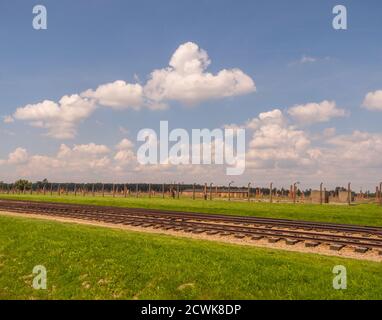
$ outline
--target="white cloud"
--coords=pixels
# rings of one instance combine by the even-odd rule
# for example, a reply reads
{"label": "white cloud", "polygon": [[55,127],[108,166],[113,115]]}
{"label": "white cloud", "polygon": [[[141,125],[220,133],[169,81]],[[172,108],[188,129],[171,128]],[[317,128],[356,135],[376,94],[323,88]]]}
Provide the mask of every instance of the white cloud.
{"label": "white cloud", "polygon": [[90,154],[97,155],[101,154],[105,154],[109,152],[110,151],[108,147],[104,145],[97,145],[93,143],[91,143],[89,144],[76,145],[73,147],[73,151],[76,152]]}
{"label": "white cloud", "polygon": [[26,121],[33,126],[47,129],[47,135],[54,138],[63,139],[68,139],[73,138],[76,134],[76,125],[91,115],[95,108],[94,101],[81,97],[78,95],[72,95],[70,96],[63,96],[58,103],[48,100],[35,104],[30,104],[16,110],[13,116],[16,119]]}
{"label": "white cloud", "polygon": [[118,150],[125,150],[132,149],[134,145],[134,143],[130,140],[126,138],[122,139],[116,146]]}
{"label": "white cloud", "polygon": [[382,111],[382,90],[380,90],[373,92],[369,92],[366,96],[363,103],[363,107],[369,110],[374,111]]}
{"label": "white cloud", "polygon": [[382,166],[382,159],[380,155],[382,154],[382,134],[371,133],[358,131],[356,130],[351,134],[339,135],[331,138],[327,141],[330,146],[334,147],[329,154],[327,152],[325,155],[329,161],[339,167],[346,166],[366,168],[370,168],[374,167],[377,168]]}
{"label": "white cloud", "polygon": [[3,116],[3,122],[7,124],[11,123],[15,122],[14,121],[13,117],[8,115],[9,116]]}
{"label": "white cloud", "polygon": [[[107,146],[90,143],[91,144],[75,145],[71,148],[65,144],[61,145],[56,155],[51,156],[35,154],[30,156],[23,162],[12,163],[16,165],[16,174],[28,177],[36,177],[37,180],[45,177],[57,176],[64,180],[71,179],[79,181],[85,177],[92,177],[92,179],[97,180],[99,175],[106,177],[111,174],[113,170],[111,166],[111,151]],[[11,164],[9,160],[7,164]],[[97,174],[94,174],[96,169]]]}
{"label": "white cloud", "polygon": [[119,80],[112,83],[105,84],[98,87],[95,91],[90,89],[81,94],[84,97],[96,99],[97,102],[101,105],[115,109],[121,110],[131,108],[137,110],[141,108],[143,104],[143,87],[139,84],[130,84],[121,80]]}
{"label": "white cloud", "polygon": [[28,154],[26,149],[22,148],[17,148],[16,150],[9,154],[8,159],[8,163],[11,164],[22,164],[27,162],[28,160]]}
{"label": "white cloud", "polygon": [[248,165],[256,168],[281,168],[303,166],[311,164],[311,156],[309,152],[311,148],[311,141],[305,132],[289,125],[281,110],[276,109],[269,112],[260,113],[258,117],[247,122],[246,127],[253,131],[252,139],[249,144],[249,148],[247,156]]}
{"label": "white cloud", "polygon": [[188,105],[195,104],[208,100],[247,94],[255,91],[255,82],[240,69],[222,70],[215,75],[205,71],[211,62],[206,52],[195,43],[189,42],[182,45],[175,51],[169,63],[169,67],[153,71],[148,82],[144,85],[137,83],[131,84],[121,80],[101,85],[95,90],[90,89],[78,94],[62,97],[58,103],[48,100],[35,104],[29,104],[16,110],[13,117],[7,117],[4,121],[10,122],[14,119],[26,121],[32,126],[46,129],[48,136],[59,139],[69,139],[75,137],[78,124],[92,114],[97,105],[119,110],[128,109],[139,110],[143,108],[154,110],[163,110],[168,108],[168,101],[177,101]]}
{"label": "white cloud", "polygon": [[302,64],[309,63],[313,63],[317,61],[317,58],[305,55],[303,55],[300,60],[301,65]]}
{"label": "white cloud", "polygon": [[215,75],[205,71],[211,62],[206,52],[195,43],[189,42],[180,46],[173,55],[167,68],[153,71],[148,82],[144,88],[145,95],[149,100],[157,102],[176,101],[189,105],[200,103],[202,101],[246,94],[256,91],[255,84],[251,78],[239,69],[222,70]]}
{"label": "white cloud", "polygon": [[[315,186],[322,181],[333,186],[343,185],[349,181],[365,186],[375,184],[382,165],[382,134],[356,131],[350,134],[337,134],[333,127],[325,131],[317,138],[306,130],[296,128],[280,109],[276,109],[261,113],[256,117],[237,127],[246,128],[251,136],[248,142],[246,161],[246,174],[235,178],[236,185],[245,184],[254,177],[256,185],[265,185],[272,181],[285,187],[296,181],[300,181],[306,186]],[[181,177],[184,182],[202,182],[227,183],[227,177],[224,173],[224,168],[216,165],[199,166],[189,165],[143,166],[137,162],[133,143],[128,139],[122,139],[119,143],[111,147],[93,143],[69,146],[63,143],[55,155],[30,154],[23,148],[18,148],[9,154],[6,160],[0,160],[0,165],[11,166],[2,173],[3,179],[10,176],[15,179],[21,176],[36,180],[40,180],[46,177],[53,181],[65,181],[72,180],[80,182],[90,181],[142,181],[153,182],[174,181]]]}
{"label": "white cloud", "polygon": [[288,66],[292,66],[305,65],[318,63],[327,62],[332,60],[332,58],[328,56],[322,57],[317,57],[304,54],[304,55],[301,56],[301,58],[295,60],[289,63]]}
{"label": "white cloud", "polygon": [[88,157],[96,157],[102,155],[109,154],[110,150],[107,146],[103,145],[99,145],[92,143],[88,143],[90,144],[74,145],[72,149],[65,144],[61,144],[58,154],[58,158],[67,158],[69,159],[75,157],[73,158]]}
{"label": "white cloud", "polygon": [[288,114],[295,120],[301,124],[309,124],[321,122],[325,122],[329,121],[333,118],[346,116],[346,111],[337,107],[335,101],[326,101],[326,100],[319,103],[310,103],[302,105],[297,105],[292,107],[288,110]]}
{"label": "white cloud", "polygon": [[17,148],[12,152],[8,155],[7,159],[0,159],[0,165],[21,165],[27,163],[29,159],[29,156],[27,150],[23,148],[19,147],[20,148]]}

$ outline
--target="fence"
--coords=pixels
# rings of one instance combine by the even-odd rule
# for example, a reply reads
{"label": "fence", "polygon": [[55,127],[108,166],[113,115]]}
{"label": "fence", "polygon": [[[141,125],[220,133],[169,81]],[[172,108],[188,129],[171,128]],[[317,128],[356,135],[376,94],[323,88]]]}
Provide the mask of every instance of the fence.
{"label": "fence", "polygon": [[376,202],[382,204],[382,183],[376,187],[375,193],[365,192],[355,193],[351,188],[351,183],[345,188],[338,187],[334,190],[327,190],[321,183],[318,190],[307,189],[303,191],[296,186],[300,183],[295,183],[286,188],[274,188],[272,183],[268,187],[252,187],[251,182],[245,187],[220,186],[211,183],[202,185],[198,184],[183,184],[177,183],[149,184],[137,183],[133,184],[89,183],[80,184],[70,183],[29,183],[23,185],[0,183],[0,194],[39,195],[53,196],[112,197],[125,198],[129,197],[164,198],[178,199],[183,198],[210,200],[244,201],[253,202],[286,203],[315,203],[319,204],[332,203],[342,204],[361,203],[369,203]]}

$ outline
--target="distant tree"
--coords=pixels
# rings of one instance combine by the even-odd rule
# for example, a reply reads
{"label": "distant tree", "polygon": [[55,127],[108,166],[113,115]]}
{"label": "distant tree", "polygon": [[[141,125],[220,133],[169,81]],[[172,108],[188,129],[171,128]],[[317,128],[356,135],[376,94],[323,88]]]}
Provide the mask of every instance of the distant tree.
{"label": "distant tree", "polygon": [[39,190],[40,189],[47,185],[48,183],[49,185],[48,179],[45,178],[44,180],[36,182],[36,186]]}
{"label": "distant tree", "polygon": [[30,189],[32,187],[32,183],[27,180],[19,179],[21,180],[17,180],[14,184],[15,189],[22,191],[22,190],[26,189]]}

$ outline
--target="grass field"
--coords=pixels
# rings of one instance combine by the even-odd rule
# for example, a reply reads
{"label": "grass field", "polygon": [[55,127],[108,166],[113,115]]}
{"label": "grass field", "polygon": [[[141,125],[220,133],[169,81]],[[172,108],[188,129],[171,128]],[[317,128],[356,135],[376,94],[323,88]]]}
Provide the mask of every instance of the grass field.
{"label": "grass field", "polygon": [[164,209],[179,211],[231,214],[247,216],[254,216],[293,219],[361,225],[382,226],[382,206],[375,204],[362,204],[349,206],[345,205],[288,204],[253,203],[217,200],[211,201],[184,199],[139,198],[131,197],[127,198],[97,197],[52,196],[24,195],[0,195],[0,198],[7,199],[16,199],[42,201],[48,201],[87,204],[112,206],[141,208]]}
{"label": "grass field", "polygon": [[[15,217],[0,216],[0,299],[181,299],[382,299],[382,269],[380,263],[366,262],[317,255],[303,254],[172,237],[164,235],[154,235],[80,225]],[[332,289],[333,274],[332,270],[335,265],[345,265],[348,273],[348,289],[340,291]],[[46,267],[48,276],[48,290],[36,290],[31,287],[33,275],[32,270],[35,265],[42,265]]]}

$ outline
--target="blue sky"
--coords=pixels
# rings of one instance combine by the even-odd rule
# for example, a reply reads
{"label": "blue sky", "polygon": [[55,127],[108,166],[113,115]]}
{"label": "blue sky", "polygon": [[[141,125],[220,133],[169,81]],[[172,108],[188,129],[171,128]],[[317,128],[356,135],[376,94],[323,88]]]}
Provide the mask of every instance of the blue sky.
{"label": "blue sky", "polygon": [[[47,99],[57,102],[63,95],[79,93],[116,80],[135,82],[135,74],[143,84],[153,70],[167,67],[171,56],[181,44],[191,41],[206,50],[212,63],[207,70],[214,74],[223,69],[239,68],[256,83],[256,92],[227,98],[203,101],[192,107],[185,106],[180,102],[170,102],[171,107],[163,111],[142,110],[138,111],[130,110],[116,111],[104,108],[98,109],[78,126],[78,132],[74,140],[60,141],[43,135],[44,130],[32,127],[23,121],[0,125],[1,142],[0,157],[4,159],[17,147],[27,148],[30,154],[51,154],[56,152],[61,143],[86,144],[92,142],[109,146],[117,144],[126,134],[119,130],[120,125],[128,129],[129,139],[134,140],[137,131],[142,128],[157,128],[160,120],[168,120],[173,127],[192,128],[214,128],[233,123],[241,124],[261,113],[277,108],[284,111],[293,106],[326,100],[335,101],[338,107],[346,110],[349,115],[304,127],[311,135],[318,134],[326,128],[335,128],[338,135],[351,133],[357,130],[375,134],[381,133],[382,112],[372,112],[361,107],[366,94],[382,89],[382,44],[380,40],[382,28],[382,4],[379,0],[357,1],[304,0],[278,1],[238,0],[181,1],[177,0],[103,1],[14,1],[2,0],[0,6],[0,116],[12,115],[18,107],[37,103]],[[344,4],[348,10],[348,31],[337,31],[332,28],[332,7],[337,4]],[[48,30],[37,31],[32,28],[32,7],[37,4],[45,5],[48,11]],[[302,63],[302,57],[312,58],[311,62]]]}

